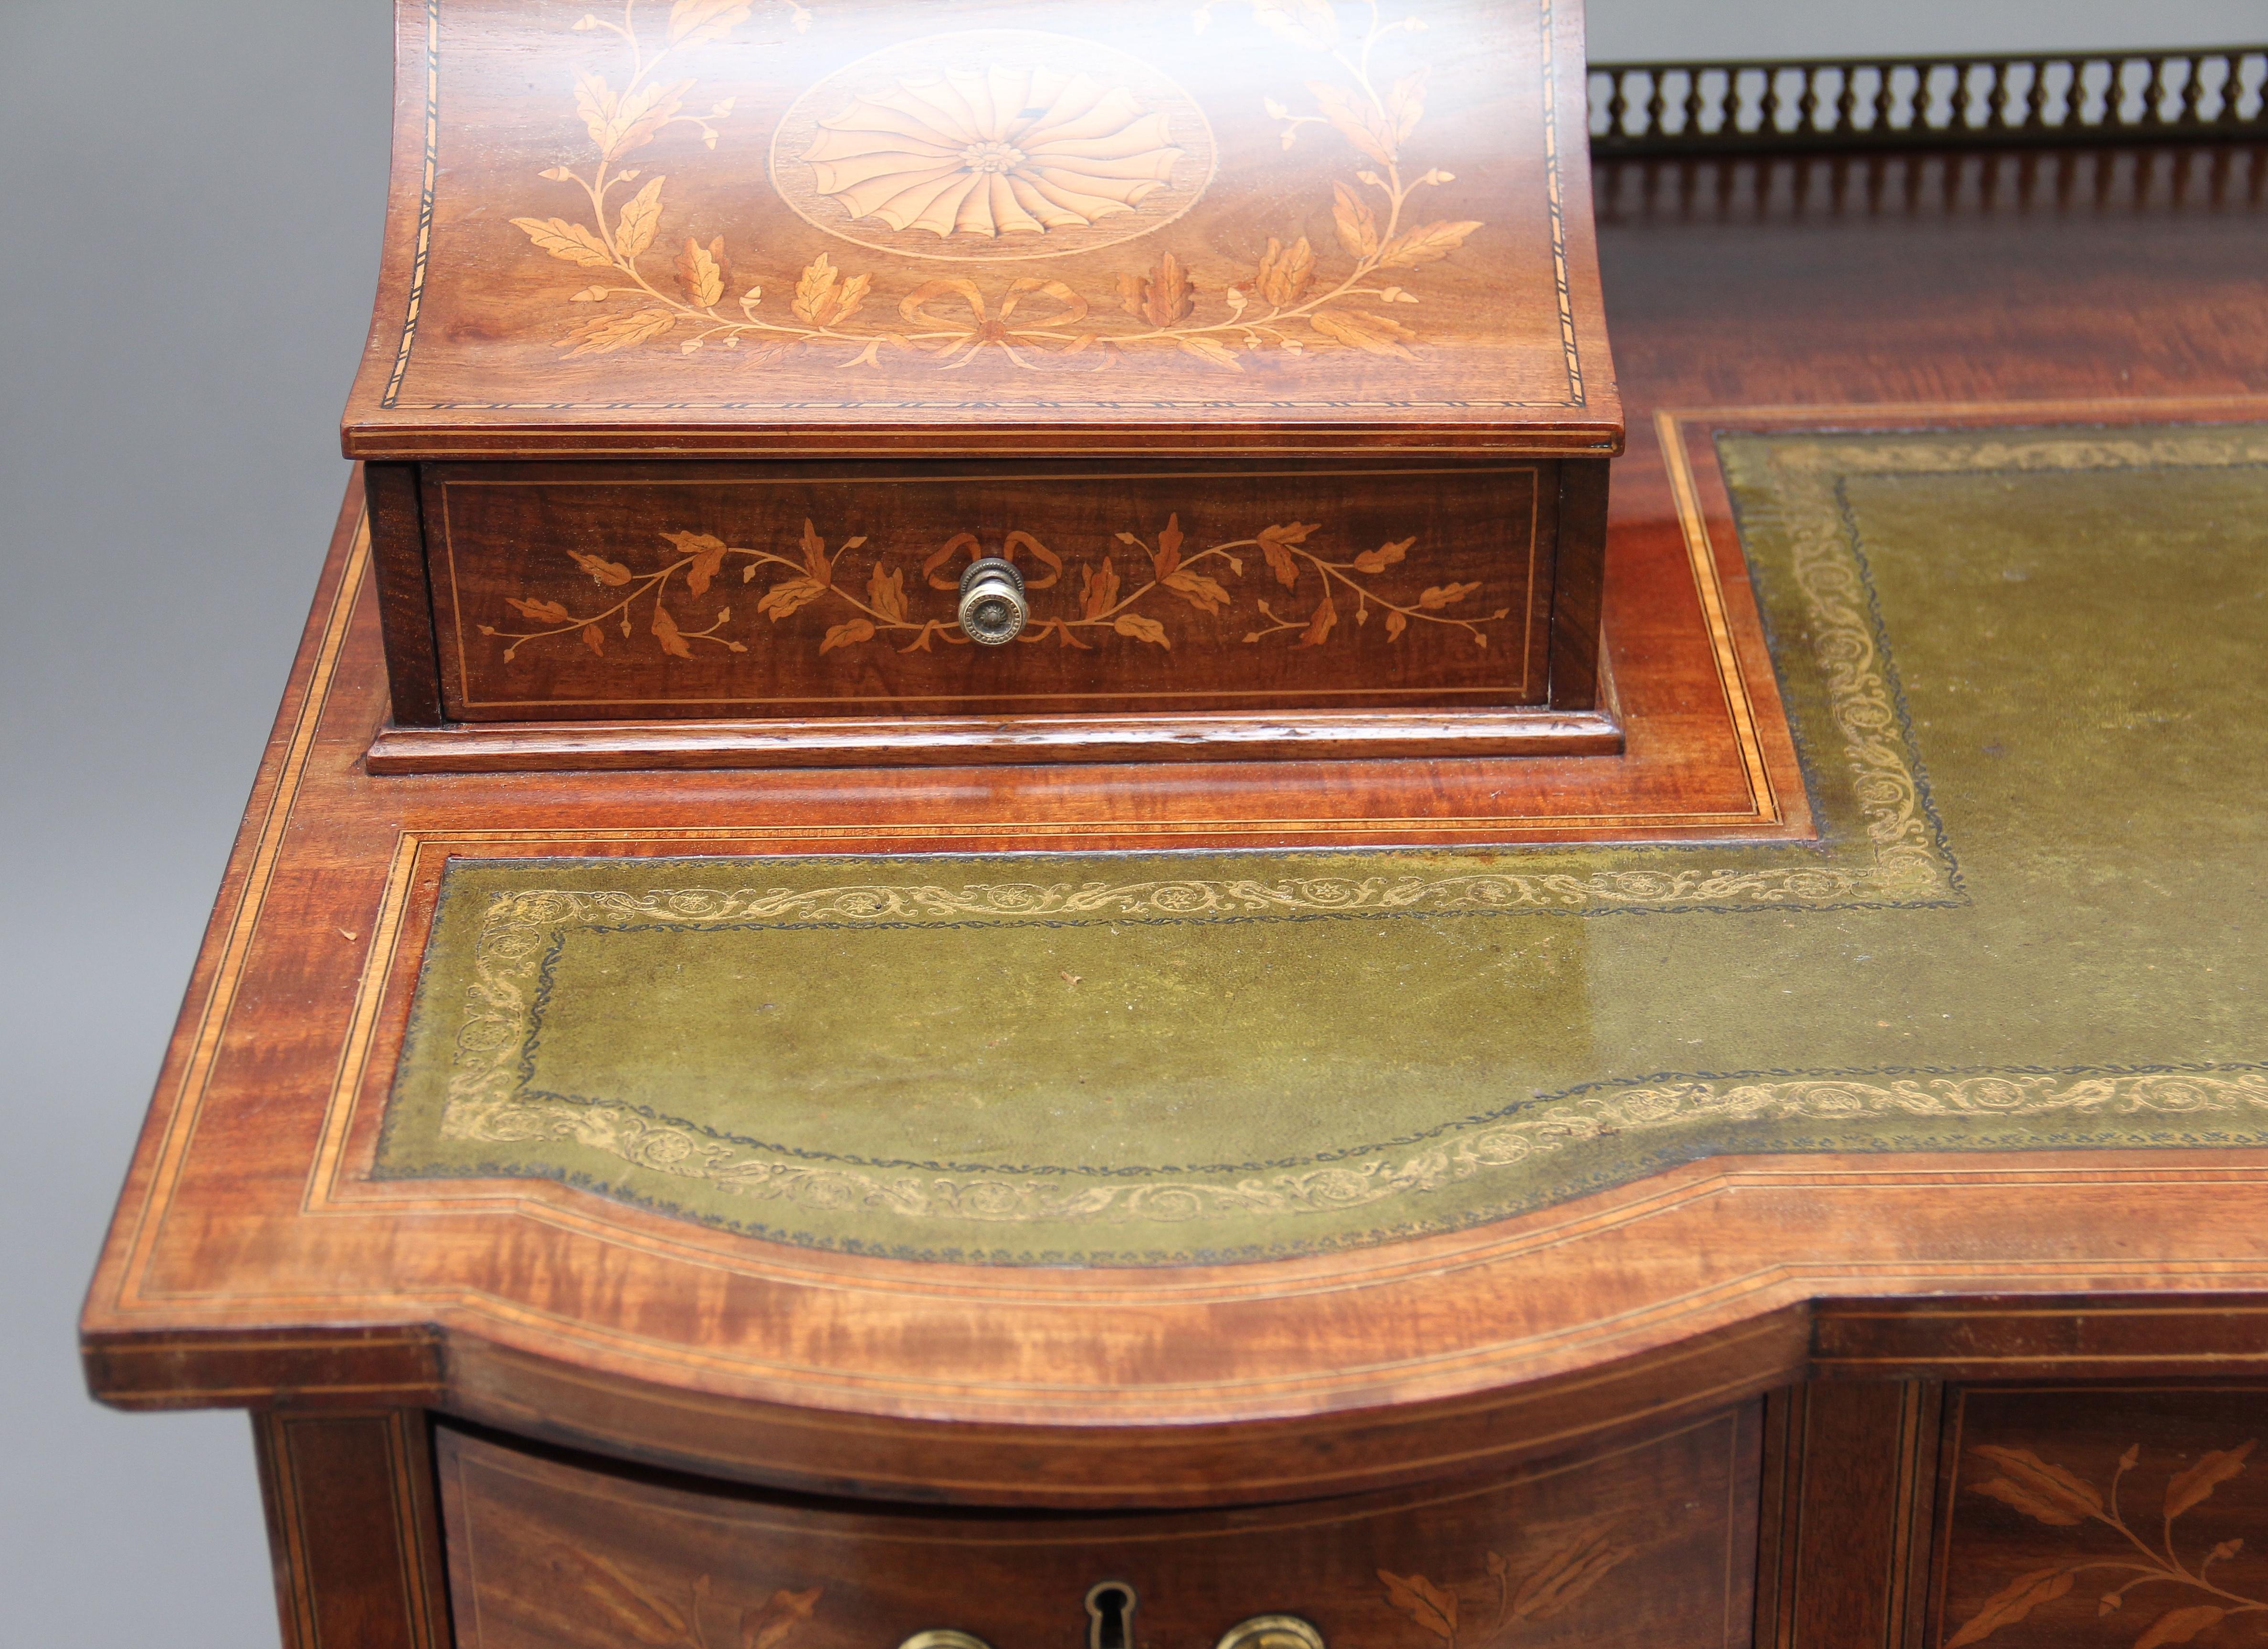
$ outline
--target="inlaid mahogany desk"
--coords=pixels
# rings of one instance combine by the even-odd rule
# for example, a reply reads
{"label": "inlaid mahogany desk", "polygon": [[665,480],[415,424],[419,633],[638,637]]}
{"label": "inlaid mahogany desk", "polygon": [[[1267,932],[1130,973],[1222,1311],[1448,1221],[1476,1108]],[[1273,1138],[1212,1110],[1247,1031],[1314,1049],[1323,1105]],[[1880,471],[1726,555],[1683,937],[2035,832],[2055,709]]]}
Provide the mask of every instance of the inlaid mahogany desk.
{"label": "inlaid mahogany desk", "polygon": [[[2268,151],[2229,146],[1618,162],[1597,176],[1604,282],[1631,436],[1613,485],[1607,639],[1628,752],[1468,762],[374,775],[364,764],[387,692],[357,483],[84,1321],[90,1385],[109,1403],[253,1411],[287,1638],[296,1645],[1283,1645],[2246,1644],[2268,1609],[2268,1134],[2262,674],[2268,408]],[[919,1130],[990,1143],[967,1162],[887,1155]],[[890,1101],[860,1114],[814,1074],[842,1069]],[[1141,1133],[1174,1105],[1189,1157]]]}

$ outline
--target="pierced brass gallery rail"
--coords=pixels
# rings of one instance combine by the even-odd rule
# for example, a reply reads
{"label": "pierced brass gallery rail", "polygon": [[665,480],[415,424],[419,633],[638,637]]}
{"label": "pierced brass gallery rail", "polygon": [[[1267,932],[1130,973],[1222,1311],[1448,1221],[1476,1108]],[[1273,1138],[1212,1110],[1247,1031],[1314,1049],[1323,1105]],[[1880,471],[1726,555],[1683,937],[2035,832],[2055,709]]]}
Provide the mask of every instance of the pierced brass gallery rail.
{"label": "pierced brass gallery rail", "polygon": [[1591,146],[1596,157],[1881,147],[1908,148],[2268,137],[2268,44],[2111,52],[1764,62],[1719,61],[1594,63],[1589,72]]}

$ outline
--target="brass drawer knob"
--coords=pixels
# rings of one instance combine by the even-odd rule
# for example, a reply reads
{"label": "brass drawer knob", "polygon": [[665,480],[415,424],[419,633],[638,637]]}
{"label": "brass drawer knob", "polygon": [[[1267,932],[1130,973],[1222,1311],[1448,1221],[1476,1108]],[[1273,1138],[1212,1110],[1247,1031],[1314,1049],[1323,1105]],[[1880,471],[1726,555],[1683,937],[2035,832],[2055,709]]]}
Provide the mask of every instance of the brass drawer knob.
{"label": "brass drawer knob", "polygon": [[958,616],[962,629],[971,640],[985,645],[999,645],[1013,640],[1025,626],[1028,615],[1022,577],[1012,563],[998,556],[976,560],[961,576]]}

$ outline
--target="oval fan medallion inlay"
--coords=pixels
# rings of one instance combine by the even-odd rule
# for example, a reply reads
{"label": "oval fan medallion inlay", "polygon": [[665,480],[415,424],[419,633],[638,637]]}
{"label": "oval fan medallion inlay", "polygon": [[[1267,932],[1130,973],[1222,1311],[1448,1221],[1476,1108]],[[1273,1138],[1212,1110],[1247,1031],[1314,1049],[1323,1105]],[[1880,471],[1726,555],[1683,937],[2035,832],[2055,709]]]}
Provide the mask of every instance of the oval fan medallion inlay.
{"label": "oval fan medallion inlay", "polygon": [[801,217],[834,234],[870,247],[917,257],[991,261],[1048,257],[1094,249],[1145,234],[1180,217],[1201,196],[1213,173],[1216,151],[1211,129],[1193,99],[1151,65],[1099,43],[1030,31],[972,31],[901,44],[868,56],[818,83],[792,105],[773,137],[771,164],[775,188]]}

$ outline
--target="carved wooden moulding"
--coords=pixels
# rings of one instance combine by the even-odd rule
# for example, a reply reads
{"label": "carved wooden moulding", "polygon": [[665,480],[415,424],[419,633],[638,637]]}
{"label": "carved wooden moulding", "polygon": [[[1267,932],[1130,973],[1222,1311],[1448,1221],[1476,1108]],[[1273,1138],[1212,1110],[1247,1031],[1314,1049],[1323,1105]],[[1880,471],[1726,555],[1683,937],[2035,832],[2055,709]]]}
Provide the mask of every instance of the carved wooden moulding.
{"label": "carved wooden moulding", "polygon": [[1573,0],[1078,4],[1074,1],[641,0],[594,13],[575,0],[401,0],[394,192],[374,328],[343,426],[347,453],[364,460],[395,709],[372,763],[401,768],[1617,750],[1596,664],[1608,460],[1624,437],[1600,310],[1585,161],[1580,12]]}

